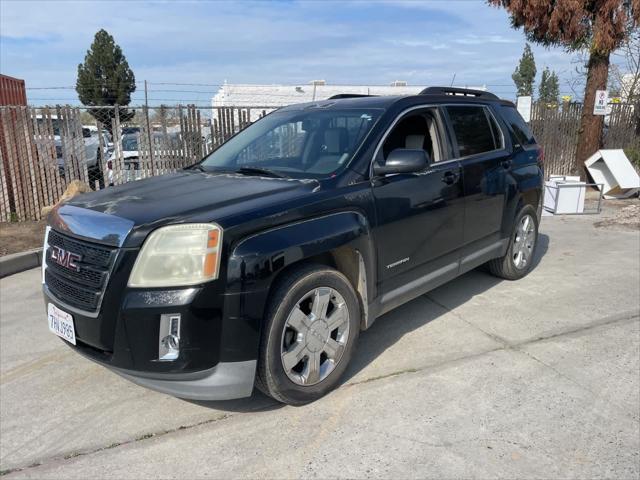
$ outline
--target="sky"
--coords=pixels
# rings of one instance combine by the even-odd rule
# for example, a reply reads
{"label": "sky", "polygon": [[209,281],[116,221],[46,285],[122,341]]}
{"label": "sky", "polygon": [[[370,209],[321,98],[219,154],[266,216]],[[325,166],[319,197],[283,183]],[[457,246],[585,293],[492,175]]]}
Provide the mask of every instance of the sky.
{"label": "sky", "polygon": [[[293,1],[287,0],[232,2],[220,1],[58,1],[0,0],[0,73],[26,80],[29,103],[36,105],[56,103],[79,104],[74,88],[78,64],[82,62],[96,32],[103,27],[112,35],[123,50],[138,82],[131,104],[138,105],[144,102],[144,80],[148,81],[150,105],[181,102],[207,105],[222,82],[241,83],[303,85],[315,79],[324,79],[330,84],[387,85],[395,80],[405,80],[410,85],[450,85],[455,75],[455,85],[483,85],[504,98],[516,98],[511,75],[524,49],[525,39],[523,32],[511,28],[505,10],[490,7],[482,0],[316,1]],[[561,49],[532,45],[538,69],[538,79],[545,66],[555,70],[560,78],[561,94],[573,94],[567,81],[575,76],[575,57]]]}

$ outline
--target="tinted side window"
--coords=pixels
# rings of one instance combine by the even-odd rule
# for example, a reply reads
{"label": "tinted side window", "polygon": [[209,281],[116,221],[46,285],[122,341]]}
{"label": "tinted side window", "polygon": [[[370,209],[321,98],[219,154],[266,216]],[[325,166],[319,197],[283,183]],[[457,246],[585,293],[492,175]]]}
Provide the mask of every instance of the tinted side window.
{"label": "tinted side window", "polygon": [[477,154],[494,150],[500,148],[494,139],[494,136],[483,106],[448,106],[446,109],[449,116],[461,157]]}
{"label": "tinted side window", "polygon": [[505,122],[509,124],[518,142],[524,146],[534,144],[536,143],[535,139],[529,128],[515,107],[507,106],[502,106],[500,110]]}

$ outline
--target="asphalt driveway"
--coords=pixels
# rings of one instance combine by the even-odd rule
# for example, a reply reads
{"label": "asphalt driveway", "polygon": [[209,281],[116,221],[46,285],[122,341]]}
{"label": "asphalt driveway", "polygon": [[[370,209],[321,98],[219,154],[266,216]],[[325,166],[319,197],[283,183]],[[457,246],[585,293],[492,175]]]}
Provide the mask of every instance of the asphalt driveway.
{"label": "asphalt driveway", "polygon": [[593,224],[615,213],[610,208],[601,216],[544,218],[535,271],[519,282],[501,281],[476,270],[380,318],[363,336],[343,386],[318,402],[302,407],[282,406],[257,393],[242,401],[200,403],[188,402],[137,387],[72,352],[47,330],[38,269],[0,280],[0,466],[6,478],[189,478],[306,477],[483,478],[598,477],[639,478],[640,468],[640,233],[609,225],[598,228]]}

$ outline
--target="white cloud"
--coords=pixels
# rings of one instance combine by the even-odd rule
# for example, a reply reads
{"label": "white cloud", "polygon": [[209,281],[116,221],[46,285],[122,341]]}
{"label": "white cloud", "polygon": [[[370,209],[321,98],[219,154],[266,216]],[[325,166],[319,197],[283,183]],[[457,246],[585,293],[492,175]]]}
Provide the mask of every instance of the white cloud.
{"label": "white cloud", "polygon": [[[321,77],[332,83],[386,84],[397,79],[409,81],[413,84],[448,84],[455,72],[457,83],[498,85],[506,92],[512,91],[510,76],[525,44],[522,32],[511,29],[505,11],[488,7],[483,1],[377,2],[336,3],[300,2],[275,3],[267,2],[103,2],[9,2],[0,0],[0,57],[3,73],[26,78],[28,86],[74,85],[77,67],[98,29],[105,27],[122,47],[139,81],[220,84],[226,79],[236,83],[302,83]],[[537,61],[567,72],[571,57],[559,49],[547,50],[534,46]],[[38,91],[29,97],[75,96],[73,91]],[[195,89],[206,93],[183,94],[186,99],[206,101],[213,87]],[[151,98],[171,97],[170,92],[159,92]]]}

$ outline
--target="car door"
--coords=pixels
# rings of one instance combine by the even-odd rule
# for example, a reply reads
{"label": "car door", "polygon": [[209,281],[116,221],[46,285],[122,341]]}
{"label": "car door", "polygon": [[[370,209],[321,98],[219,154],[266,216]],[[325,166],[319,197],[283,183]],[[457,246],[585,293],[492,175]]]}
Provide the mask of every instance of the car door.
{"label": "car door", "polygon": [[450,105],[443,107],[456,152],[462,168],[462,182],[464,197],[464,247],[462,259],[463,263],[475,259],[482,264],[483,257],[477,252],[487,252],[488,257],[493,255],[492,248],[499,249],[500,237],[509,179],[508,173],[511,167],[510,154],[505,148],[504,136],[489,108],[483,105]]}
{"label": "car door", "polygon": [[462,245],[464,207],[460,163],[456,160],[452,160],[443,123],[437,108],[425,108],[411,111],[398,118],[378,148],[374,160],[382,164],[389,153],[396,148],[424,148],[433,160],[424,172],[373,177],[372,184],[377,220],[374,230],[378,261],[378,280],[385,311],[457,275],[458,254],[457,249]]}

